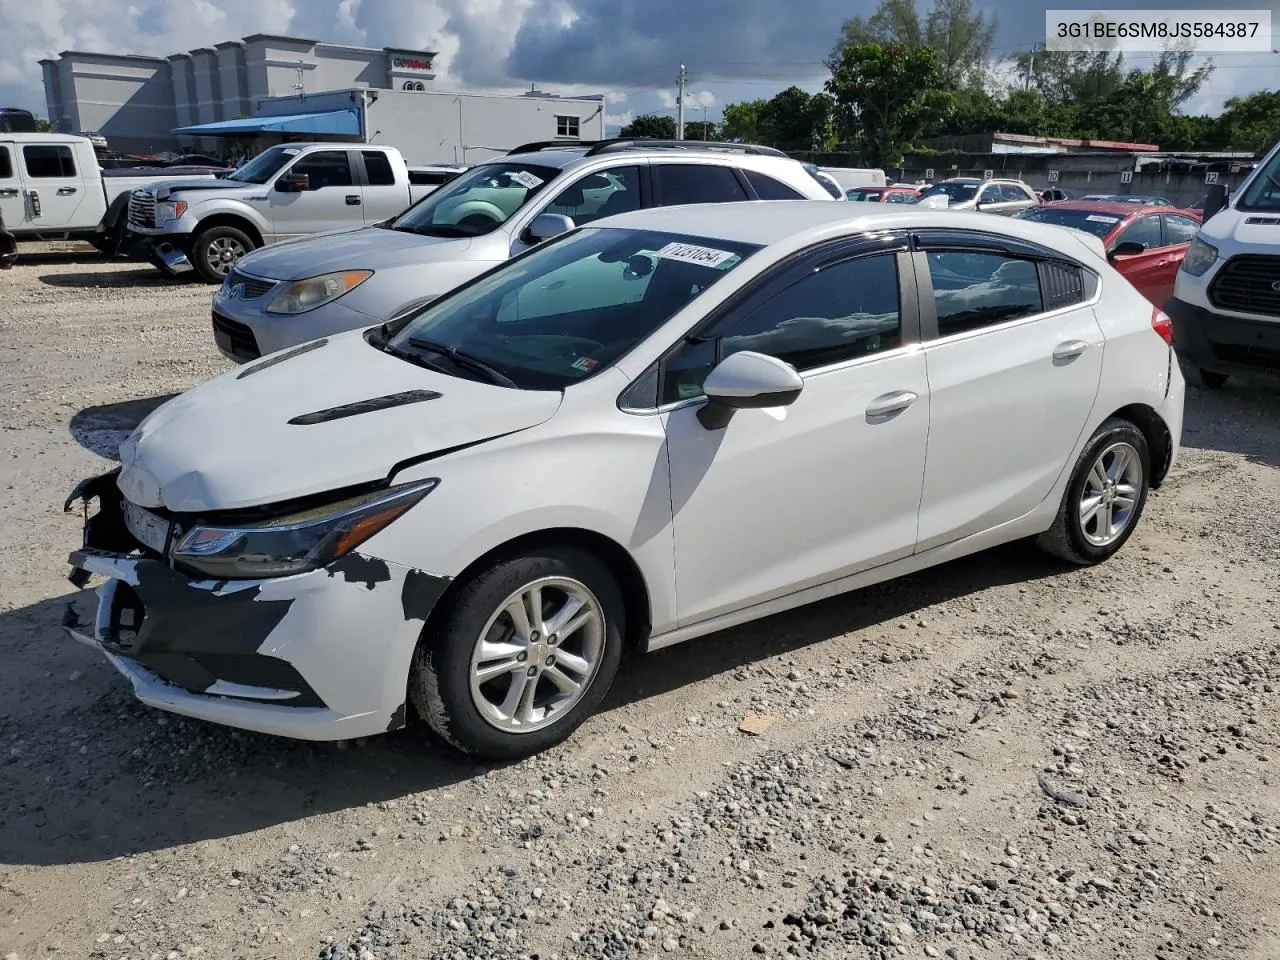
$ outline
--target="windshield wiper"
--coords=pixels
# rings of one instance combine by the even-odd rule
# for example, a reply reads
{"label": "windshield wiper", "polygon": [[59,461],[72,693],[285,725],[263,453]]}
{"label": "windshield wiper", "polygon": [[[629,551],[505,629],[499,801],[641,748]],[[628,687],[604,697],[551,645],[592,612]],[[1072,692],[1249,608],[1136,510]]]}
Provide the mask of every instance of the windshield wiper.
{"label": "windshield wiper", "polygon": [[403,350],[393,346],[385,336],[374,334],[370,338],[376,348],[411,363],[436,372],[448,375],[449,371],[442,366],[418,354]]}
{"label": "windshield wiper", "polygon": [[403,226],[391,228],[399,232],[407,232],[427,237],[448,238],[468,238],[476,235],[475,233],[455,225],[439,225],[430,224],[419,226]]}
{"label": "windshield wiper", "polygon": [[424,338],[410,337],[407,344],[416,349],[437,353],[448,357],[459,366],[480,374],[491,383],[510,388],[516,388],[517,384],[502,372],[485,362],[452,346],[448,346]]}

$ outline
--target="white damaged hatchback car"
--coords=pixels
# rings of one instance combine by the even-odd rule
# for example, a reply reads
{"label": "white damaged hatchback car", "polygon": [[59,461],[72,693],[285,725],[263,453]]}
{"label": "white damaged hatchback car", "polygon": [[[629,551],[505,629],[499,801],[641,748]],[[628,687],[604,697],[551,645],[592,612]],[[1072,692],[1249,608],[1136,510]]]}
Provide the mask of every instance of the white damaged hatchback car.
{"label": "white damaged hatchback car", "polygon": [[103,577],[94,624],[67,624],[73,636],[102,650],[147,705],[237,727],[314,740],[359,737],[404,726],[411,707],[451,744],[487,759],[523,756],[562,740],[602,701],[627,648],[655,649],[1023,537],[1074,563],[1100,563],[1124,544],[1179,449],[1184,395],[1167,319],[1110,268],[1096,239],[1048,225],[924,209],[774,201],[640,210],[569,232],[386,324],[301,345],[217,377],[158,408],[122,444],[120,470],[82,483],[67,502],[85,501],[85,543],[71,557],[73,583]]}

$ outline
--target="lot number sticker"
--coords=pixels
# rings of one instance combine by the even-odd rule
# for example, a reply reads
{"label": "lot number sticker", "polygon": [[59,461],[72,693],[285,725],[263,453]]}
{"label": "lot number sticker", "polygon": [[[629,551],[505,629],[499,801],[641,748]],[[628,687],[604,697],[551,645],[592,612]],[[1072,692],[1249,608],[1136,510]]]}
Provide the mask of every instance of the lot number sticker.
{"label": "lot number sticker", "polygon": [[733,252],[714,249],[695,245],[673,242],[656,251],[655,257],[688,263],[714,268],[719,266],[728,260],[736,256]]}
{"label": "lot number sticker", "polygon": [[543,184],[543,179],[528,171],[521,171],[510,172],[510,178],[518,184],[528,189],[533,189]]}
{"label": "lot number sticker", "polygon": [[1115,217],[1100,215],[1090,215],[1086,217],[1086,221],[1111,224],[1119,222],[1119,218]]}

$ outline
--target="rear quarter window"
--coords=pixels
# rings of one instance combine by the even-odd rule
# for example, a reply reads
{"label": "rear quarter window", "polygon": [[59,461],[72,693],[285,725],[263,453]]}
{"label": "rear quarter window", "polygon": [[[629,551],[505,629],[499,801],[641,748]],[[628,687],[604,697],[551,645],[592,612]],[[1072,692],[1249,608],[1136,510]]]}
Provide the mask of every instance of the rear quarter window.
{"label": "rear quarter window", "polygon": [[804,195],[799,191],[772,177],[754,170],[744,169],[743,173],[754,190],[759,200],[772,200],[805,199]]}

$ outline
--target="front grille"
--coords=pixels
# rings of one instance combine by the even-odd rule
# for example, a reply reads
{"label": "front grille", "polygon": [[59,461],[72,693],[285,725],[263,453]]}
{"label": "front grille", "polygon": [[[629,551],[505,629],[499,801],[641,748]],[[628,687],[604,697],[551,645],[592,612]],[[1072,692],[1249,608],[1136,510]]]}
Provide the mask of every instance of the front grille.
{"label": "front grille", "polygon": [[247,275],[232,267],[228,284],[229,288],[238,284],[243,285],[243,291],[239,298],[246,300],[251,300],[259,298],[277,286],[278,281],[266,280]]}
{"label": "front grille", "polygon": [[1252,346],[1212,343],[1212,349],[1217,359],[1225,363],[1271,370],[1280,371],[1280,350]]}
{"label": "front grille", "polygon": [[1280,316],[1280,256],[1268,255],[1240,255],[1227,260],[1210,286],[1208,294],[1213,305],[1223,309],[1270,316]]}
{"label": "front grille", "polygon": [[261,353],[252,330],[247,326],[214,311],[212,315],[212,323],[215,341],[239,359],[250,360],[260,357]]}
{"label": "front grille", "polygon": [[155,211],[156,201],[155,196],[144,190],[140,189],[132,192],[130,196],[128,214],[130,224],[141,227],[152,228],[156,227],[155,218]]}

